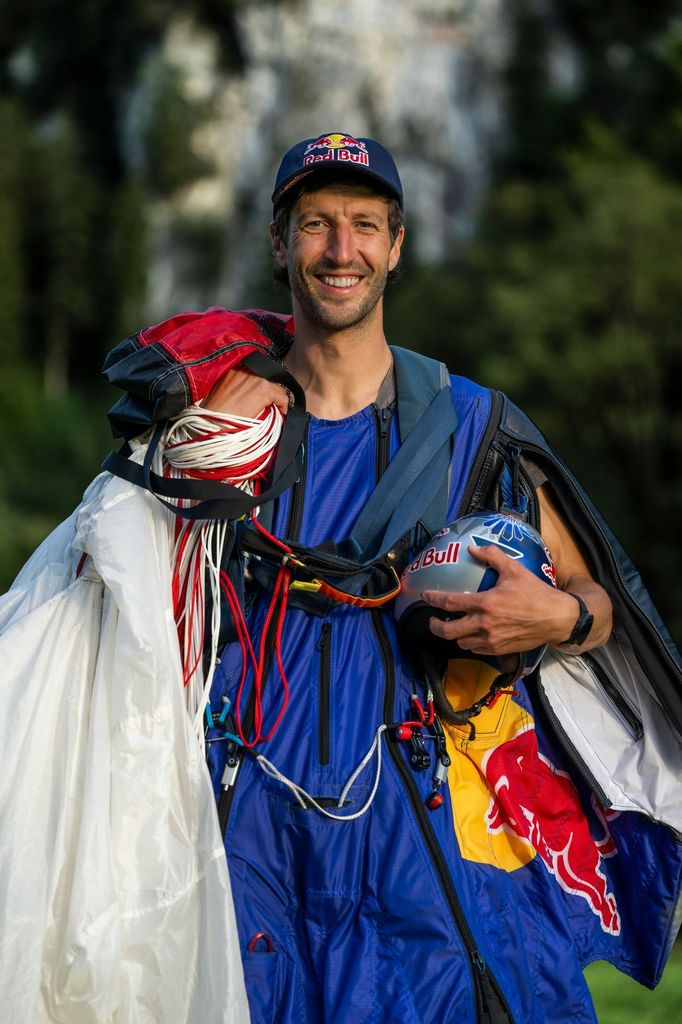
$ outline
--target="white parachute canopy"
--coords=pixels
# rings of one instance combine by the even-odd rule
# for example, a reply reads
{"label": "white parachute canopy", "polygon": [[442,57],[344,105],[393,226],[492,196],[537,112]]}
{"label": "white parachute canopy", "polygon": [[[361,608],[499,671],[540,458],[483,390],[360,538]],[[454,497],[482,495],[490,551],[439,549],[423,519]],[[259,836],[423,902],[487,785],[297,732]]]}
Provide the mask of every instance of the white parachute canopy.
{"label": "white parachute canopy", "polygon": [[[119,479],[103,474],[90,486],[79,509],[43,543],[0,603],[0,676],[2,772],[0,776],[0,1002],[3,1020],[17,1024],[54,1021],[63,1024],[242,1024],[249,1021],[229,879],[210,779],[185,706],[179,649],[171,602],[170,570],[172,517],[151,495]],[[74,572],[84,551],[92,557],[79,579]]]}

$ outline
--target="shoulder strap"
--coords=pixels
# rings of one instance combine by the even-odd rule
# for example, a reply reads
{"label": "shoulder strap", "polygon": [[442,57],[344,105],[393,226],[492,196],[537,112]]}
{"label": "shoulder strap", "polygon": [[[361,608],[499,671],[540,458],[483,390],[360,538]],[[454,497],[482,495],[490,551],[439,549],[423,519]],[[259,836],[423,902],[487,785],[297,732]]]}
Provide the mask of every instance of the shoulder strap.
{"label": "shoulder strap", "polygon": [[408,350],[392,347],[396,376],[401,445],[365,506],[350,537],[340,546],[345,555],[366,563],[380,557],[420,521],[429,536],[444,524],[447,511],[449,474],[453,439],[457,426],[457,419],[450,390],[448,373],[443,364]]}
{"label": "shoulder strap", "polygon": [[[427,398],[445,389],[450,396],[450,374],[445,364],[410,350],[392,346],[397,385],[399,426],[401,442],[405,440],[424,410]],[[454,446],[454,435],[457,428],[457,416],[455,411],[451,440],[447,453],[447,468],[445,464],[445,455],[441,456],[440,479],[433,492],[432,501],[420,519],[428,538],[432,536],[445,524],[449,500],[452,450]]]}
{"label": "shoulder strap", "polygon": [[431,400],[443,389],[449,387],[449,373],[445,364],[416,352],[396,346],[390,346],[393,357],[398,399],[399,422],[401,442],[404,442]]}

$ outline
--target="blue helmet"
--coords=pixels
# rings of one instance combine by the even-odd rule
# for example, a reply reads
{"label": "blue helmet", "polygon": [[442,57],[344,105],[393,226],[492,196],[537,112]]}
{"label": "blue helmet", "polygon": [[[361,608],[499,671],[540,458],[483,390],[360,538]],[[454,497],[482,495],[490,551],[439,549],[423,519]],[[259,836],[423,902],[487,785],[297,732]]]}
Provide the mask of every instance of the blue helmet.
{"label": "blue helmet", "polygon": [[[407,647],[426,649],[440,661],[464,657],[479,658],[502,670],[499,660],[462,650],[455,641],[446,641],[434,636],[428,629],[429,618],[436,617],[447,620],[454,615],[424,602],[420,596],[424,590],[433,590],[462,593],[477,593],[495,587],[498,575],[495,570],[475,560],[468,552],[469,546],[495,545],[547,584],[556,588],[556,574],[550,553],[538,531],[517,517],[505,512],[482,512],[461,517],[442,529],[404,570],[401,580],[402,588],[394,606],[398,631]],[[537,667],[546,648],[545,644],[530,651],[518,652],[518,662],[513,674],[514,680],[526,676]]]}

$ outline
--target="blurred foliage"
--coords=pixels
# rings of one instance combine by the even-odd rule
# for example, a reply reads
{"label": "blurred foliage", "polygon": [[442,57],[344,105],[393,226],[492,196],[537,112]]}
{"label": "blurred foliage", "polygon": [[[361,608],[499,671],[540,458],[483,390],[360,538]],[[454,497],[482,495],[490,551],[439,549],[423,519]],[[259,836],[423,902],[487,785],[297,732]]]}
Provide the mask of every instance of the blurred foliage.
{"label": "blurred foliage", "polygon": [[[239,3],[210,0],[93,0],[75,5],[62,0],[28,0],[23,5],[0,5],[0,132],[5,143],[0,149],[0,308],[3,320],[0,344],[0,590],[4,590],[23,561],[51,527],[74,507],[110,444],[103,410],[110,402],[98,375],[107,350],[142,322],[147,286],[147,223],[152,202],[191,183],[211,169],[187,141],[209,110],[185,94],[183,70],[164,60],[159,46],[171,17],[187,13],[217,35],[223,66],[237,70],[243,65],[234,15]],[[139,151],[134,151],[125,125],[136,90],[146,97],[138,116]]]}
{"label": "blurred foliage", "polygon": [[[678,1],[641,5],[583,0],[519,1],[513,6],[516,36],[506,81],[510,118],[507,140],[475,239],[445,266],[419,267],[407,248],[405,279],[391,289],[387,303],[387,336],[443,358],[456,370],[507,392],[537,421],[588,488],[636,561],[678,638],[682,635],[682,616],[673,597],[682,556],[673,539],[681,504],[682,425],[675,390],[680,368],[680,233],[682,226],[682,34]],[[0,132],[12,143],[0,149],[0,401],[0,587],[7,582],[46,530],[73,507],[109,444],[102,410],[109,402],[97,379],[104,352],[144,319],[150,210],[211,170],[204,157],[193,150],[191,136],[211,110],[186,94],[183,69],[168,62],[159,46],[170,19],[187,13],[217,37],[224,67],[237,73],[244,62],[235,15],[242,0],[87,0],[32,0],[0,7]],[[226,235],[214,219],[185,217],[176,221],[169,240],[190,284],[203,297],[218,280]],[[288,298],[264,279],[254,290],[253,303],[286,308]],[[132,115],[137,119],[134,145],[129,132]]]}
{"label": "blurred foliage", "polygon": [[93,476],[109,446],[107,423],[101,413],[101,402],[94,403],[73,391],[68,397],[45,397],[39,376],[27,367],[20,365],[5,366],[0,376],[0,535],[0,566],[6,574],[16,571],[55,524],[70,514],[87,482]]}
{"label": "blurred foliage", "polygon": [[142,77],[148,79],[147,102],[141,126],[142,151],[140,155],[146,184],[152,196],[166,197],[214,169],[208,160],[195,152],[187,143],[193,132],[205,122],[211,113],[210,105],[188,99],[183,70],[158,55],[145,62]]}

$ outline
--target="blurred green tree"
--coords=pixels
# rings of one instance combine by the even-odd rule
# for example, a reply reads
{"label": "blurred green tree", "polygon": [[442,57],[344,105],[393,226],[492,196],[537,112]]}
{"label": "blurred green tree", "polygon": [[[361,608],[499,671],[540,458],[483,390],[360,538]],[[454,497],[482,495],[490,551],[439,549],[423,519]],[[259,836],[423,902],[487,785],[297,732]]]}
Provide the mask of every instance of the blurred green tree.
{"label": "blurred green tree", "polygon": [[[158,49],[170,17],[185,12],[217,34],[223,65],[235,69],[243,63],[235,17],[240,0],[94,0],[82,5],[60,0],[28,0],[23,5],[0,5],[0,134],[11,143],[0,148],[0,306],[4,323],[0,340],[0,590],[52,524],[72,508],[108,447],[104,390],[98,374],[105,352],[143,320],[147,267],[147,213],[151,197],[168,196],[205,173],[206,165],[193,154],[188,138],[206,111],[184,93],[183,71],[164,60]],[[131,158],[123,125],[130,96],[150,73],[153,77],[141,129],[142,155],[137,164]]]}

